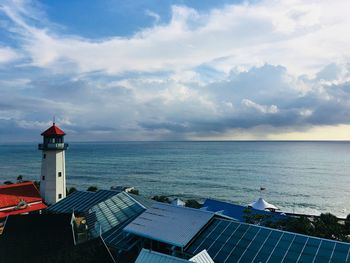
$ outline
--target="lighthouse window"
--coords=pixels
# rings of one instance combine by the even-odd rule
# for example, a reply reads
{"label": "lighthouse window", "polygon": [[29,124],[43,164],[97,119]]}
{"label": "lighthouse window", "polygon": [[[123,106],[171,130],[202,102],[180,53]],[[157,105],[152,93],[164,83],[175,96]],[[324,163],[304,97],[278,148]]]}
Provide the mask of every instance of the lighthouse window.
{"label": "lighthouse window", "polygon": [[46,154],[43,154],[43,159],[46,159]]}
{"label": "lighthouse window", "polygon": [[61,199],[62,198],[62,194],[58,194],[58,198]]}
{"label": "lighthouse window", "polygon": [[45,176],[42,176],[42,180],[45,180]]}
{"label": "lighthouse window", "polygon": [[62,172],[58,172],[58,177],[62,177]]}

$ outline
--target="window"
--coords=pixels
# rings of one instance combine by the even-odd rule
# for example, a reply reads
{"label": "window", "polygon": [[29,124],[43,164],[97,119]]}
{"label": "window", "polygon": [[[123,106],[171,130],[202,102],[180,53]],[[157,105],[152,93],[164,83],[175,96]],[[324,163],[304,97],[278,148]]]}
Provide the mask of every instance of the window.
{"label": "window", "polygon": [[42,180],[45,180],[45,176],[42,176]]}
{"label": "window", "polygon": [[46,159],[46,154],[43,154],[43,159]]}
{"label": "window", "polygon": [[62,194],[58,194],[58,199],[61,199],[62,198]]}
{"label": "window", "polygon": [[62,177],[62,172],[58,172],[58,177]]}

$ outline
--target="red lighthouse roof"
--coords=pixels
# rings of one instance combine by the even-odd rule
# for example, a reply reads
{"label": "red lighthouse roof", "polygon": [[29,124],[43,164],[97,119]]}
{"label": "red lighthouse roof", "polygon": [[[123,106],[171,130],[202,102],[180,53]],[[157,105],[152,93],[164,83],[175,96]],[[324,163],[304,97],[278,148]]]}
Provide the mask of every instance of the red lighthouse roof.
{"label": "red lighthouse roof", "polygon": [[59,135],[63,136],[65,135],[64,131],[59,128],[59,127],[54,124],[56,123],[53,123],[53,125],[45,131],[42,133],[41,134],[42,136],[46,136]]}

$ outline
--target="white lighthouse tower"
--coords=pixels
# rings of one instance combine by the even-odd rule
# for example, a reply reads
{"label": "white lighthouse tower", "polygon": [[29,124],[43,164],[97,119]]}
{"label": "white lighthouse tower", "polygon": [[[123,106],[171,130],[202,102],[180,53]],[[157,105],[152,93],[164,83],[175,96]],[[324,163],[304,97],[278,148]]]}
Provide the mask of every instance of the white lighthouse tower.
{"label": "white lighthouse tower", "polygon": [[58,127],[54,124],[48,129],[41,134],[43,137],[43,143],[38,145],[38,149],[42,151],[42,163],[41,170],[40,189],[40,193],[44,200],[48,204],[53,204],[57,202],[66,197],[66,187],[65,164],[65,151],[69,145],[64,143],[64,139],[65,133]]}

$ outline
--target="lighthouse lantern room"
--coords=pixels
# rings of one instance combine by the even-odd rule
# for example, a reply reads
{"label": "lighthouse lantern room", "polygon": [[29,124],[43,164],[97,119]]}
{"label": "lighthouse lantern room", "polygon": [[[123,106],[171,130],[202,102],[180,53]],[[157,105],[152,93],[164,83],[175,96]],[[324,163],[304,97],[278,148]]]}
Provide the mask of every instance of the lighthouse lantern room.
{"label": "lighthouse lantern room", "polygon": [[42,152],[41,179],[40,180],[40,193],[42,197],[47,204],[53,204],[57,202],[66,197],[66,187],[65,164],[65,151],[68,147],[68,144],[64,143],[64,139],[65,133],[57,126],[53,122],[53,125],[48,129],[41,134],[43,137],[43,143],[38,145],[38,149],[43,151]]}

